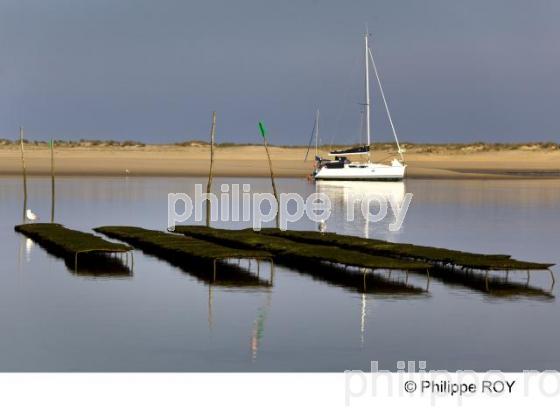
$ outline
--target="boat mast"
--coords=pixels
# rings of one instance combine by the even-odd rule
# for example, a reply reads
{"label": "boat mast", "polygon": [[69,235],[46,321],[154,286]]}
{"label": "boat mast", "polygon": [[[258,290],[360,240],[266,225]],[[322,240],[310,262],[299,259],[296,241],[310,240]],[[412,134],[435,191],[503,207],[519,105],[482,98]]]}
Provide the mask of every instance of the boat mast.
{"label": "boat mast", "polygon": [[315,157],[317,157],[318,153],[318,147],[319,129],[319,110],[318,108],[316,112],[315,127]]}
{"label": "boat mast", "polygon": [[400,157],[402,162],[404,162],[404,158],[403,154],[404,150],[401,148],[396,131],[392,118],[381,82],[380,77],[371,49],[369,49],[369,57],[370,57],[374,72],[382,99],[385,107],[386,112],[392,131],[398,149],[398,153]]}
{"label": "boat mast", "polygon": [[371,162],[370,146],[371,142],[370,131],[370,98],[369,75],[369,51],[368,40],[369,34],[366,30],[365,39],[365,100],[366,116],[365,120],[366,124],[366,129],[368,152],[368,162]]}

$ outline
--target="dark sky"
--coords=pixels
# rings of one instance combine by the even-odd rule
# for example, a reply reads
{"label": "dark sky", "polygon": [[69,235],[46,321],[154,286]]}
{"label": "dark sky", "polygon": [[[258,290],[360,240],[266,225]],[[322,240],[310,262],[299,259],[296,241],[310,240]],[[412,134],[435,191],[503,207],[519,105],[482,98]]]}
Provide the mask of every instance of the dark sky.
{"label": "dark sky", "polygon": [[[0,138],[16,138],[18,125],[23,124],[29,138],[74,138],[131,139],[162,142],[189,139],[207,139],[211,112],[216,109],[218,117],[217,137],[219,141],[258,141],[257,120],[264,120],[273,143],[306,144],[317,108],[321,109],[321,134],[324,142],[350,143],[359,139],[362,93],[362,35],[367,24],[372,32],[374,51],[401,140],[419,142],[560,140],[559,104],[560,100],[560,2],[556,0],[340,0],[336,1],[308,0],[207,0],[203,1],[169,0],[0,0]],[[390,134],[378,98],[374,100],[374,138],[388,141]]]}

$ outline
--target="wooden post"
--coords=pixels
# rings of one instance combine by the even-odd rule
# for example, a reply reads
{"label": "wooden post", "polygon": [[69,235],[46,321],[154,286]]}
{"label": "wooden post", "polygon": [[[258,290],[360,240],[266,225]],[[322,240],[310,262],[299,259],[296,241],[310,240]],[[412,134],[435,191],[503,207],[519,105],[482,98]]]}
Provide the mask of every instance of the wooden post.
{"label": "wooden post", "polygon": [[23,205],[22,222],[25,223],[26,221],[27,199],[27,183],[26,170],[24,152],[24,131],[21,126],[19,130],[20,142],[21,155],[22,167],[23,186],[24,200]]}
{"label": "wooden post", "polygon": [[50,142],[51,165],[51,223],[54,223],[55,213],[55,177],[54,154],[54,141],[52,138]]}
{"label": "wooden post", "polygon": [[206,193],[207,192],[206,220],[206,226],[210,227],[211,202],[209,198],[211,191],[213,175],[214,150],[215,131],[216,117],[216,112],[212,112],[212,121],[210,135],[210,167],[208,180]]}
{"label": "wooden post", "polygon": [[270,258],[271,273],[270,280],[270,285],[273,286],[274,282],[274,278],[275,270],[273,258]]}
{"label": "wooden post", "polygon": [[275,183],[275,179],[270,154],[268,147],[268,144],[266,138],[264,138],[264,144],[268,159],[269,166],[271,179],[273,191],[275,197],[278,203],[279,203],[279,201]]}
{"label": "wooden post", "polygon": [[280,224],[279,226],[280,210],[280,203],[277,192],[273,170],[272,163],[270,155],[266,138],[264,140],[264,144],[268,159],[270,171],[271,180],[273,191],[273,193],[277,203],[277,209],[276,226],[279,230]]}
{"label": "wooden post", "polygon": [[213,325],[213,291],[212,282],[210,282],[208,286],[208,322],[209,330],[212,331]]}
{"label": "wooden post", "polygon": [[274,175],[272,163],[270,153],[268,148],[268,144],[266,136],[266,132],[262,123],[259,121],[259,126],[263,140],[264,145],[268,160],[271,180],[273,191],[273,193],[277,203],[277,207],[276,226],[279,230],[280,203],[277,192]]}

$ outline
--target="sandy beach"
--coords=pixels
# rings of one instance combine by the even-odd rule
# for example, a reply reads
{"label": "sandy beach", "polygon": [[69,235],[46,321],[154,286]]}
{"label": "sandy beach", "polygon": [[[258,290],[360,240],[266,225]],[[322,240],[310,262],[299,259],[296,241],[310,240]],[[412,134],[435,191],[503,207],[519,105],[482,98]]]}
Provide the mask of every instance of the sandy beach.
{"label": "sandy beach", "polygon": [[[505,150],[495,150],[472,146],[464,146],[460,149],[438,145],[433,147],[420,145],[407,148],[406,161],[408,165],[407,176],[413,178],[479,179],[514,178],[560,178],[560,151],[557,147],[546,148],[528,145]],[[131,176],[206,176],[209,168],[209,149],[207,145],[194,144],[190,146],[168,145],[126,146],[60,146],[55,148],[56,175],[120,176],[127,173]],[[217,147],[215,157],[215,176],[246,176],[251,177],[268,176],[268,166],[264,148],[260,146],[228,146]],[[306,148],[271,147],[274,172],[279,177],[307,177],[313,168],[312,154],[304,161]],[[46,144],[29,144],[25,149],[26,168],[29,175],[50,175],[50,153]],[[0,146],[0,175],[16,175],[21,173],[21,154],[18,144]],[[391,156],[391,152],[376,150],[373,155],[373,160],[381,160]]]}

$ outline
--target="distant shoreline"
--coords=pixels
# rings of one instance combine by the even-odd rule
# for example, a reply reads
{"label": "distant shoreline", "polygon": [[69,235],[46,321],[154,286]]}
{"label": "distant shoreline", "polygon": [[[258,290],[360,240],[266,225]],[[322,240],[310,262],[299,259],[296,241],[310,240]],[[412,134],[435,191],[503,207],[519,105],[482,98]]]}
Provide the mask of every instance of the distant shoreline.
{"label": "distant shoreline", "polygon": [[[532,143],[528,144],[423,144],[406,146],[407,178],[439,179],[560,179],[560,146],[552,143]],[[71,145],[55,145],[55,167],[57,176],[192,176],[207,176],[209,167],[209,148],[207,144],[194,142],[186,145],[138,145],[110,146],[79,144]],[[214,176],[231,177],[269,177],[268,165],[263,147],[258,145],[223,145],[216,148]],[[306,177],[312,172],[314,152],[310,152],[307,162],[303,160],[308,149],[301,147],[275,147],[271,148],[274,171],[278,177]],[[25,144],[26,166],[28,175],[50,175],[50,155],[47,143]],[[19,145],[12,143],[0,144],[0,176],[21,175],[21,162]],[[374,160],[386,160],[394,156],[390,145],[375,145],[372,155]],[[320,155],[326,155],[327,151],[321,150]]]}
{"label": "distant shoreline", "polygon": [[[523,150],[527,151],[544,150],[560,150],[560,143],[548,141],[504,142],[479,142],[451,143],[417,143],[401,142],[401,146],[416,152],[429,152],[445,150],[450,151],[473,151],[477,152],[488,151]],[[65,148],[157,148],[184,147],[188,148],[209,146],[209,142],[201,140],[190,140],[166,143],[145,143],[133,140],[125,140],[121,141],[113,140],[88,139],[62,140],[54,139],[55,146]],[[214,143],[219,148],[234,148],[262,146],[258,143],[219,142]],[[48,147],[50,142],[43,140],[30,140],[24,139],[25,147]],[[19,148],[19,140],[0,139],[0,149],[14,147]],[[376,149],[384,150],[394,148],[396,144],[387,142],[375,142],[371,145]],[[300,149],[307,149],[307,145],[290,145],[274,144],[269,142],[269,146],[281,148]],[[348,144],[339,145],[323,144],[318,147],[323,150],[346,148]]]}

